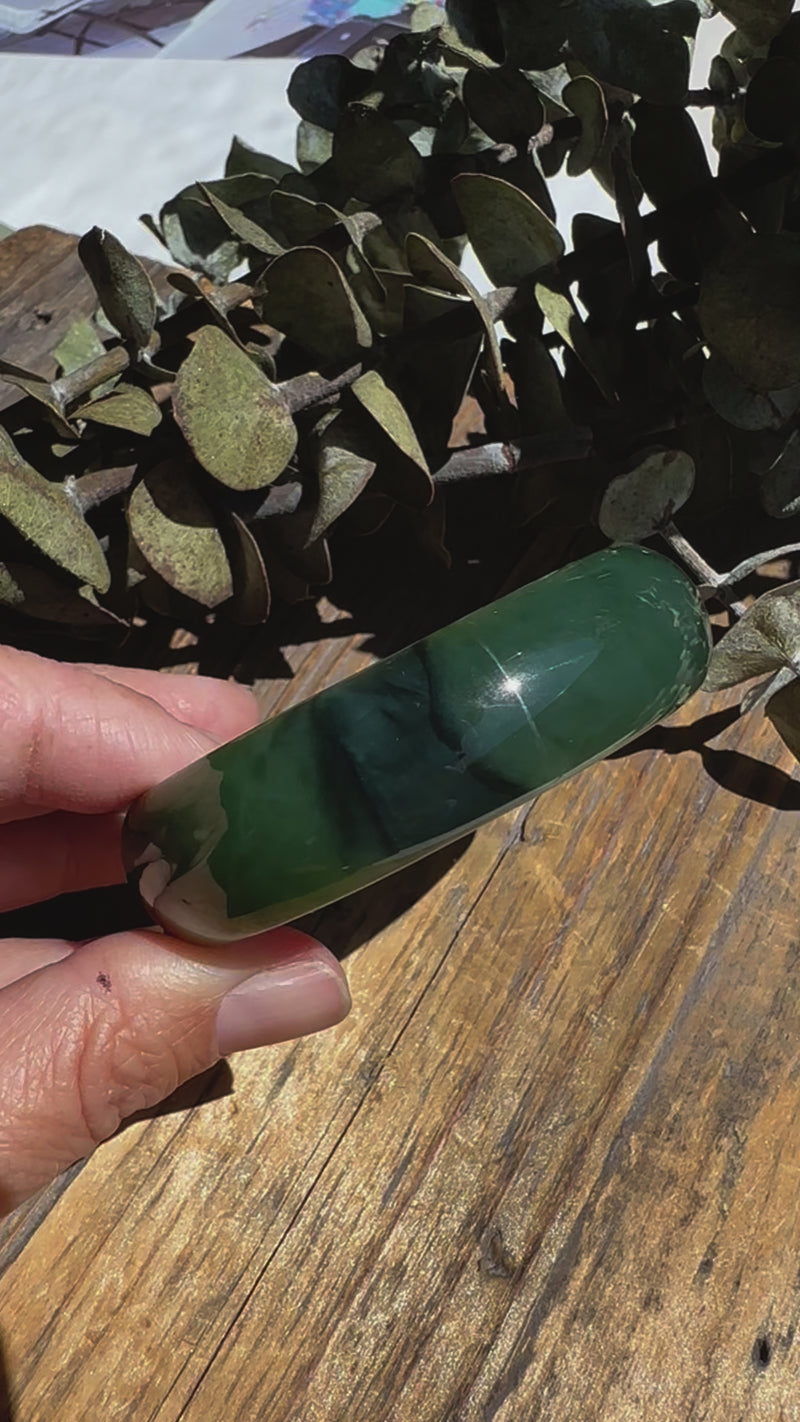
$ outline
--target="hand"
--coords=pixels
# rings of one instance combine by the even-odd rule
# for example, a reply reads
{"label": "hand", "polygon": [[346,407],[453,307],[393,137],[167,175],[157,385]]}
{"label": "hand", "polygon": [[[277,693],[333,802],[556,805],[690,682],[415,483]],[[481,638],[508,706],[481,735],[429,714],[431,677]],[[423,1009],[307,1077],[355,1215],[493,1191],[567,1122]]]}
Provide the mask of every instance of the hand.
{"label": "hand", "polygon": [[[320,943],[288,927],[264,933],[224,949],[206,949],[175,940],[156,929],[130,931],[78,945],[61,940],[10,939],[0,943],[0,1216],[110,1135],[127,1115],[156,1104],[183,1082],[230,1052],[298,1037],[340,1022],[350,1008],[346,981],[338,963]],[[255,698],[243,687],[210,679],[104,667],[62,665],[22,652],[0,647],[0,913],[72,890],[113,884],[123,879],[119,842],[122,811],[140,792],[256,723]]]}

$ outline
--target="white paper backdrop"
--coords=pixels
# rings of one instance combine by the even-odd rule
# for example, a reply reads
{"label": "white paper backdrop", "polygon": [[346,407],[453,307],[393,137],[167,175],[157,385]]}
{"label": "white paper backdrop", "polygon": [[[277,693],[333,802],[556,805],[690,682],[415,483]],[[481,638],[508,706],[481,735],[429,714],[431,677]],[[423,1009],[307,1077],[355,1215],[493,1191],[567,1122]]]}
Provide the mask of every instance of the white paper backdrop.
{"label": "white paper backdrop", "polygon": [[[0,55],[0,221],[15,227],[41,222],[78,234],[95,224],[106,227],[140,255],[164,256],[162,248],[137,221],[141,211],[154,212],[181,187],[195,180],[220,177],[233,133],[283,159],[293,160],[295,117],[284,97],[294,62],[277,60],[171,61],[53,58]],[[593,179],[562,179],[551,185],[563,224],[578,210],[612,211]],[[702,85],[725,28],[723,21],[701,23],[693,83]],[[707,133],[710,111],[700,112]]]}

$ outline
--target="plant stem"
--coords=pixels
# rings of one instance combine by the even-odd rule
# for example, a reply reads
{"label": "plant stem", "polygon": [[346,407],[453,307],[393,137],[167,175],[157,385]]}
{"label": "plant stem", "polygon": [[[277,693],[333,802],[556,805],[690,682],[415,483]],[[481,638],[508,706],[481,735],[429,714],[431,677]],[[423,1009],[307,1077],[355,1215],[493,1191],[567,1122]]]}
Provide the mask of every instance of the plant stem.
{"label": "plant stem", "polygon": [[496,477],[535,468],[545,464],[584,458],[591,449],[592,437],[590,429],[579,428],[549,435],[540,435],[505,443],[493,443],[455,451],[432,477],[436,485],[441,485],[489,477]]}
{"label": "plant stem", "polygon": [[293,414],[331,398],[350,386],[363,374],[363,363],[356,363],[334,379],[328,379],[314,372],[298,376],[279,384],[277,388],[284,398],[289,412]]}
{"label": "plant stem", "polygon": [[706,561],[680,532],[674,523],[670,519],[659,531],[662,538],[690,571],[699,579],[701,586],[708,589],[708,595],[716,598],[737,618],[741,617],[747,609],[744,603],[732,599],[730,588],[724,575],[719,573]]}

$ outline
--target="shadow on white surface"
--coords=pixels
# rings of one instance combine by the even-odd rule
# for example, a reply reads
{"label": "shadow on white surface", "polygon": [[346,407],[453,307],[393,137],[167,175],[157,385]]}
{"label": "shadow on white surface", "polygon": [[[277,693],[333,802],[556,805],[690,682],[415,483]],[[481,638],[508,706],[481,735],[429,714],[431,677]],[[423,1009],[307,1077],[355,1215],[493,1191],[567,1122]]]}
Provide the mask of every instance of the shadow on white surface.
{"label": "shadow on white surface", "polygon": [[[0,54],[0,131],[4,135],[0,175],[0,222],[15,227],[41,222],[78,234],[95,224],[106,227],[139,254],[163,259],[165,251],[137,220],[142,211],[157,213],[163,203],[189,182],[220,177],[233,134],[285,161],[293,161],[296,118],[286,99],[286,88],[296,61],[239,59],[234,62],[172,59],[168,65],[131,60],[26,57]],[[578,180],[559,177],[550,185],[564,231],[576,211],[588,210],[614,216],[612,205],[591,177]],[[701,24],[692,83],[704,84],[711,57],[716,53],[727,26],[719,19]],[[702,129],[707,140],[711,113],[701,110]]]}

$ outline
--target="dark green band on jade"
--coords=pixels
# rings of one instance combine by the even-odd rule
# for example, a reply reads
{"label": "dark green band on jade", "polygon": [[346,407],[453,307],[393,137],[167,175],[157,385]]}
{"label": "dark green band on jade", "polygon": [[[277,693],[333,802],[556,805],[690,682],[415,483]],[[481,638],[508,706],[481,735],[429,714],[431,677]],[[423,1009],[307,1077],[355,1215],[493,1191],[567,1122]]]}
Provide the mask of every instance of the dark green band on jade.
{"label": "dark green band on jade", "polygon": [[224,942],[276,925],[342,897],[418,859],[618,748],[680,706],[703,681],[709,653],[709,625],[690,580],[673,564],[656,553],[625,545],[598,553],[519,590],[265,723],[146,793],[130,810],[124,833],[125,863],[155,918],[178,936],[204,942]]}

